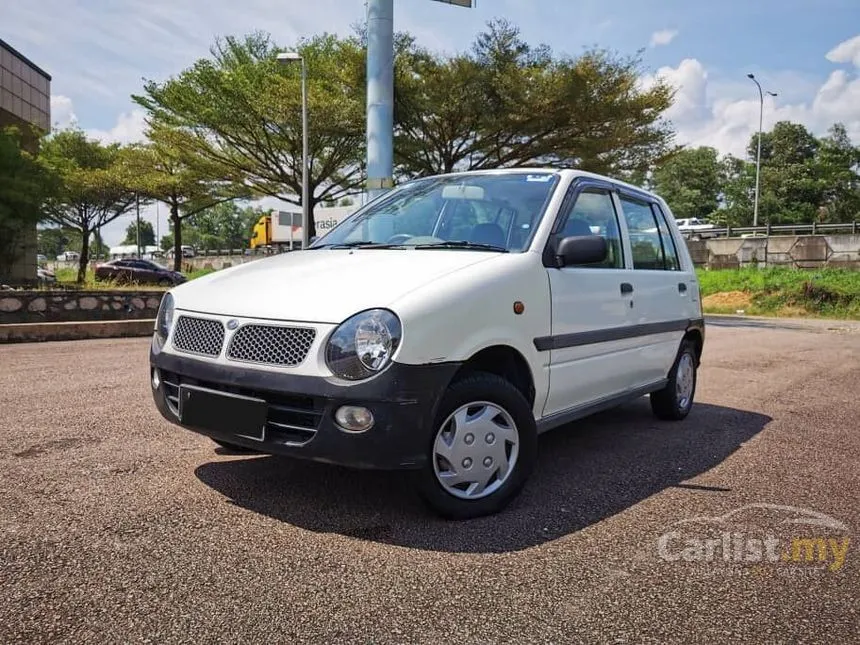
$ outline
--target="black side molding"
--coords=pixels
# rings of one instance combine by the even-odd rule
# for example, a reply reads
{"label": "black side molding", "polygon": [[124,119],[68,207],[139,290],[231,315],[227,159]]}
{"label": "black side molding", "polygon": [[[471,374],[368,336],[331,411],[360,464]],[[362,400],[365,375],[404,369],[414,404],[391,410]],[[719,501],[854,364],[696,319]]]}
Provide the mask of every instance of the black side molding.
{"label": "black side molding", "polygon": [[653,323],[649,323],[604,329],[551,336],[536,337],[533,342],[538,351],[545,351],[600,343],[655,334],[678,331],[686,331],[691,328],[703,330],[705,322],[701,319],[683,319]]}

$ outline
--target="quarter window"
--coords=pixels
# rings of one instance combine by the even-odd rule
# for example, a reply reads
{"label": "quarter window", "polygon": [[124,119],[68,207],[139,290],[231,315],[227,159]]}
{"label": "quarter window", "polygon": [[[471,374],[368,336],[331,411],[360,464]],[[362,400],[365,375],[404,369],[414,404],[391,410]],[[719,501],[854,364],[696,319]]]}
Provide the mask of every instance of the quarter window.
{"label": "quarter window", "polygon": [[608,192],[597,189],[585,189],[577,197],[573,206],[567,214],[556,239],[560,240],[569,236],[596,235],[601,236],[606,240],[608,249],[607,256],[603,262],[599,263],[584,265],[590,268],[623,268],[624,264],[622,247],[617,217],[611,197]]}
{"label": "quarter window", "polygon": [[676,245],[666,221],[665,215],[656,203],[652,203],[651,207],[658,224],[663,249],[665,258],[665,269],[677,271],[681,269]]}

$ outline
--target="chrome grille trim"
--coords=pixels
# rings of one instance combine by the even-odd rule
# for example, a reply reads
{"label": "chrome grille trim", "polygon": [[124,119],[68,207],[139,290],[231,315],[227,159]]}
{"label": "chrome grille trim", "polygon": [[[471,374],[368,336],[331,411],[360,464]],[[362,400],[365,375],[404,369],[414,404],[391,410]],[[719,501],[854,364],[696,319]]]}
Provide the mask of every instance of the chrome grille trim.
{"label": "chrome grille trim", "polygon": [[297,366],[305,360],[316,337],[316,328],[300,327],[250,323],[242,326],[232,335],[226,353],[227,358],[234,361],[283,366]]}
{"label": "chrome grille trim", "polygon": [[182,315],[178,318],[173,335],[173,346],[179,351],[215,357],[220,355],[224,340],[225,332],[222,322],[214,319],[193,317]]}

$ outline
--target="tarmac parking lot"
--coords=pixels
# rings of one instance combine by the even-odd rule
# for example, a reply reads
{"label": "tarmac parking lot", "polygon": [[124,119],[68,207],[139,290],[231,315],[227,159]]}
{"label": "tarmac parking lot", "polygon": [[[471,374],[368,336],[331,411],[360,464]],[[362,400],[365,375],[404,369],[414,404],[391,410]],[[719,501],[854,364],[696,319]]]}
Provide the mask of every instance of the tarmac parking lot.
{"label": "tarmac parking lot", "polygon": [[337,642],[586,643],[857,642],[860,605],[860,324],[710,318],[695,408],[685,423],[658,422],[644,399],[542,436],[539,468],[521,496],[504,514],[465,523],[442,521],[427,512],[398,473],[362,472],[275,457],[221,454],[212,441],[167,424],[156,411],[149,393],[146,338],[0,345],[0,643],[121,642]]}

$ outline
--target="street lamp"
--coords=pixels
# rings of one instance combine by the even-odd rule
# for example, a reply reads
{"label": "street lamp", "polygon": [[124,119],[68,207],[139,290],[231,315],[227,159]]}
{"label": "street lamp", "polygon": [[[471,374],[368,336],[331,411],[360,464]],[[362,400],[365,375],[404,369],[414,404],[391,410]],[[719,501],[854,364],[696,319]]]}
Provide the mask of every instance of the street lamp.
{"label": "street lamp", "polygon": [[309,236],[309,180],[308,157],[308,134],[307,111],[306,68],[305,59],[296,52],[282,52],[277,55],[278,64],[287,65],[297,61],[301,63],[302,122],[302,243],[302,249],[307,248]]}
{"label": "street lamp", "polygon": [[[759,123],[756,168],[756,182],[754,208],[754,220],[753,225],[757,228],[758,222],[759,199],[760,183],[760,168],[761,146],[762,132],[763,110],[763,94],[761,86],[752,73],[746,75],[755,83],[758,88],[760,96],[760,116]],[[776,93],[768,91],[767,94],[776,98]]]}

